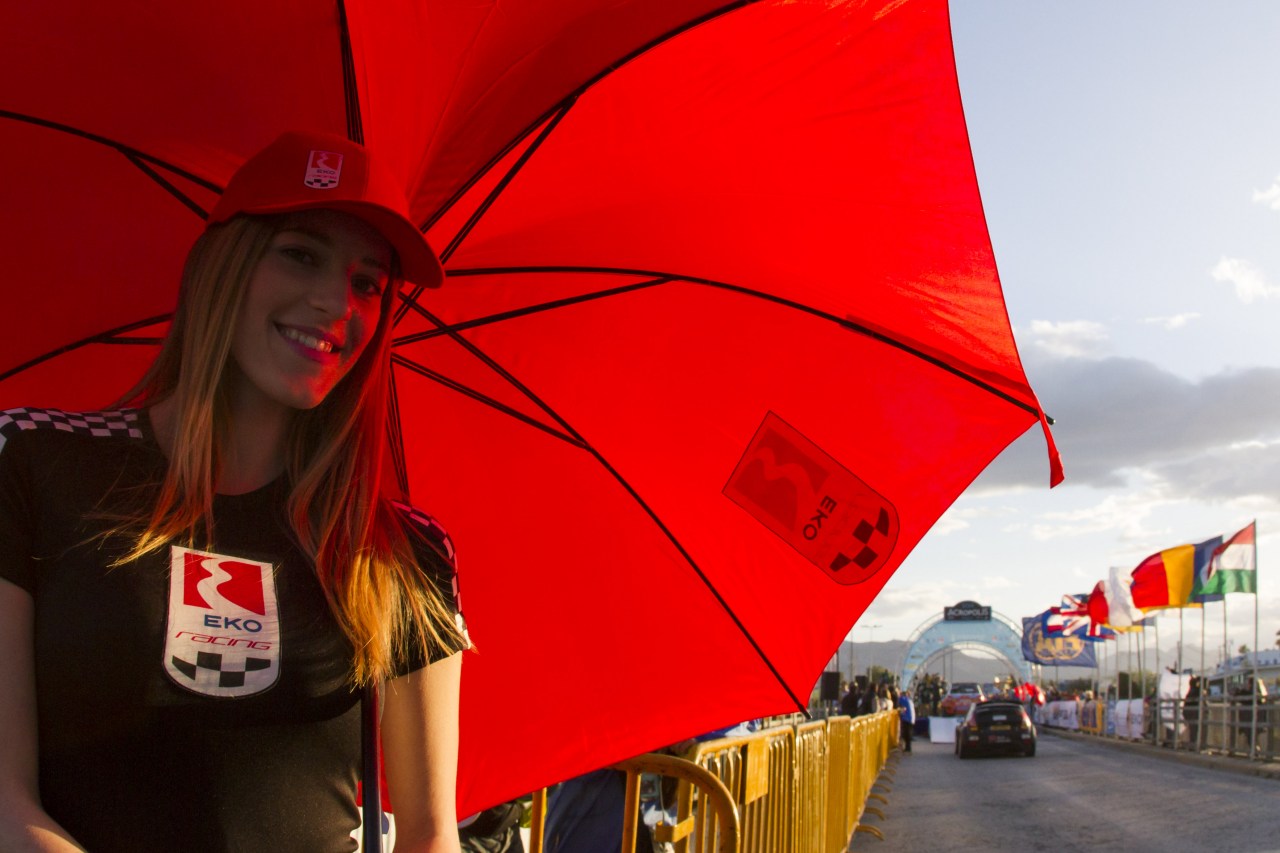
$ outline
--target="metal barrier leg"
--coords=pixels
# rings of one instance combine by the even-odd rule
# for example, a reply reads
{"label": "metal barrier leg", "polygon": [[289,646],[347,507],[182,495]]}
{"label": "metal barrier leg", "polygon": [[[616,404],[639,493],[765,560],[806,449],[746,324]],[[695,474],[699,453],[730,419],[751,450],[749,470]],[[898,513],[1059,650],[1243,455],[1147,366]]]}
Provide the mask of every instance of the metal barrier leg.
{"label": "metal barrier leg", "polygon": [[547,800],[547,791],[545,788],[533,793],[530,816],[530,848],[529,853],[542,853],[544,842]]}

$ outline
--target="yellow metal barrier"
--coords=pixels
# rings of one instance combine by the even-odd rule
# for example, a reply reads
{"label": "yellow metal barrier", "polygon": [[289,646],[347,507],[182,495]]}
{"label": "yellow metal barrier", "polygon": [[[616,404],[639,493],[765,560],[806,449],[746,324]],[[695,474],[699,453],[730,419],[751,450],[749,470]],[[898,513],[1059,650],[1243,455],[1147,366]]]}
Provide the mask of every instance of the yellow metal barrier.
{"label": "yellow metal barrier", "polygon": [[[652,831],[656,841],[673,841],[679,853],[738,853],[741,833],[738,811],[733,799],[721,781],[705,769],[687,760],[668,755],[649,753],[615,764],[612,768],[626,774],[622,850],[635,851],[639,819],[640,795],[640,776],[645,774],[678,779],[678,821],[673,825],[660,824]],[[547,788],[532,795],[530,822],[530,853],[543,853],[547,807]]]}
{"label": "yellow metal barrier", "polygon": [[1088,700],[1081,709],[1079,719],[1079,726],[1081,730],[1094,734],[1101,735],[1105,730],[1105,704],[1092,700]]}
{"label": "yellow metal barrier", "polygon": [[854,781],[855,775],[853,737],[853,719],[841,716],[826,720],[828,745],[827,805],[825,835],[826,849],[833,851],[845,849],[856,824],[856,816],[853,811],[854,803]]}
{"label": "yellow metal barrier", "polygon": [[[628,774],[623,850],[633,850],[638,816],[640,773],[678,778],[675,824],[659,824],[652,832],[656,841],[671,842],[678,853],[844,853],[854,832],[867,832],[883,837],[878,828],[861,822],[865,814],[884,815],[870,800],[886,804],[892,770],[886,766],[900,736],[899,716],[894,710],[856,718],[841,717],[760,731],[744,737],[725,738],[697,744],[687,760],[650,753],[614,766]],[[534,795],[530,853],[541,853],[545,792]]]}
{"label": "yellow metal barrier", "polygon": [[762,731],[746,737],[722,739],[698,744],[690,758],[722,779],[739,806],[743,824],[742,851],[749,853],[842,853],[856,830],[880,832],[859,822],[867,811],[884,817],[878,808],[868,806],[869,798],[887,802],[886,798],[872,789],[886,786],[879,778],[899,737],[899,714],[893,711],[853,719],[844,717]]}
{"label": "yellow metal barrier", "polygon": [[796,726],[796,762],[795,775],[797,816],[793,849],[798,853],[825,853],[825,829],[827,822],[827,789],[830,758],[827,721],[818,721]]}

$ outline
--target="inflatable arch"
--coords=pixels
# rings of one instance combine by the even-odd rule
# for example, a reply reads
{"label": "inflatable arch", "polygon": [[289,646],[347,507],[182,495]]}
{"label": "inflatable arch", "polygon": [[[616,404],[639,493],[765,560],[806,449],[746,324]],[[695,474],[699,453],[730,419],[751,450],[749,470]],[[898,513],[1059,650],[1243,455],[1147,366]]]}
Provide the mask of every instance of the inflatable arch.
{"label": "inflatable arch", "polygon": [[965,601],[945,609],[943,615],[926,621],[911,635],[899,669],[899,684],[909,690],[915,678],[926,666],[951,649],[979,649],[991,652],[1006,662],[1022,682],[1032,681],[1032,670],[1022,653],[1022,635],[1021,626],[1005,616],[971,601]]}

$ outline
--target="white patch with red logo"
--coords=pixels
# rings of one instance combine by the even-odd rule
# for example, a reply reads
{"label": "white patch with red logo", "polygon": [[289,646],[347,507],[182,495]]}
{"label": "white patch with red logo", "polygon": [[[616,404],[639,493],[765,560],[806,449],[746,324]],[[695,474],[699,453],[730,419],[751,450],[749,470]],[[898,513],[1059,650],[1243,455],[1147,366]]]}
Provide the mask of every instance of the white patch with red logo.
{"label": "white patch with red logo", "polygon": [[312,150],[309,155],[306,173],[304,177],[304,184],[309,187],[319,189],[330,189],[338,186],[342,169],[343,157],[342,153]]}
{"label": "white patch with red logo", "polygon": [[207,696],[242,697],[262,692],[273,686],[279,677],[281,653],[280,627],[273,564],[173,546],[171,550],[171,566],[167,630],[164,653],[164,667],[171,679],[184,688]]}

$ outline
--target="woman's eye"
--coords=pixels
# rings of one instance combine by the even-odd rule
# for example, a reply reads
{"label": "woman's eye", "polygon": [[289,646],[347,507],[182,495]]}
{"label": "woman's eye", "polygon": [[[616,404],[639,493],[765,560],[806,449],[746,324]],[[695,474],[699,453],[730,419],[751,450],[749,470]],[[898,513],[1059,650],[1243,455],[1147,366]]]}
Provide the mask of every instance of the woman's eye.
{"label": "woman's eye", "polygon": [[285,246],[280,249],[281,254],[299,263],[313,266],[316,262],[316,258],[313,252],[305,248],[296,246]]}
{"label": "woman's eye", "polygon": [[361,294],[369,296],[379,296],[382,292],[382,283],[379,279],[369,276],[357,276],[352,279],[352,286],[355,291]]}

